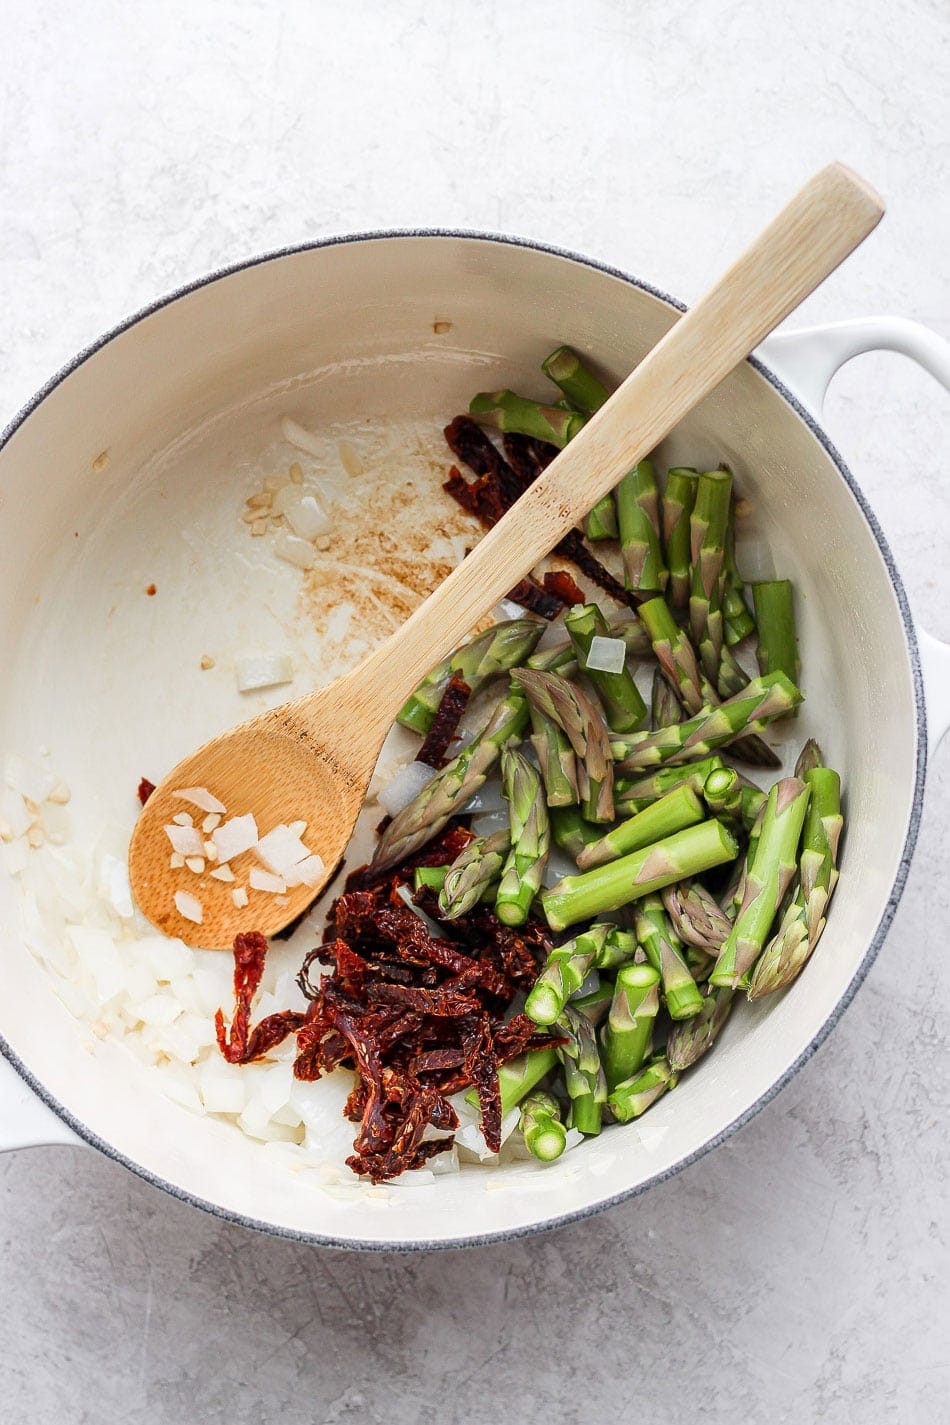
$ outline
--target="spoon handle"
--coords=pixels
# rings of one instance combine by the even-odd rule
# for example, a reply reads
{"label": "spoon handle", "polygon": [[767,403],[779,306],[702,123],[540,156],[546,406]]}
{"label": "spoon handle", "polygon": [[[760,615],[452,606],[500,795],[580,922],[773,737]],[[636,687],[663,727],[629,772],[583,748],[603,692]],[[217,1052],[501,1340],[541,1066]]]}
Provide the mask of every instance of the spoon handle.
{"label": "spoon handle", "polygon": [[685,313],[540,477],[394,635],[349,676],[371,691],[380,722],[387,722],[433,664],[460,643],[476,622],[550,551],[556,542],[641,459],[848,256],[876,226],[885,211],[881,198],[866,182],[841,164],[832,164],[814,175],[706,295]]}

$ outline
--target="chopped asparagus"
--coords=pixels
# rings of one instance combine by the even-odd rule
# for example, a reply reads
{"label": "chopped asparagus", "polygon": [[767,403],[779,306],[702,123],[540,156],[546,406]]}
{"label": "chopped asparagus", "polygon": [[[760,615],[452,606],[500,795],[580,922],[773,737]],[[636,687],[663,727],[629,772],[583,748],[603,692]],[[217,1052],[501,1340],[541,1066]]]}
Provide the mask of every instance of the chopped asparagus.
{"label": "chopped asparagus", "polygon": [[610,730],[617,733],[635,730],[641,727],[646,717],[646,707],[626,663],[620,672],[614,673],[591,668],[588,663],[592,642],[595,637],[610,638],[609,624],[596,603],[573,607],[565,616],[565,624],[576,653],[579,667],[591,681],[600,698]]}
{"label": "chopped asparagus", "polygon": [[567,1004],[557,1027],[568,1035],[568,1042],[556,1051],[564,1067],[566,1089],[571,1100],[571,1125],[586,1135],[597,1135],[601,1129],[603,1108],[607,1095],[607,1085],[597,1045],[595,1030],[586,1017]]}
{"label": "chopped asparagus", "polygon": [[539,892],[550,846],[550,830],[547,809],[539,773],[520,752],[506,747],[501,754],[502,789],[509,809],[510,848],[503,867],[495,902],[495,914],[504,924],[516,926],[525,924],[535,895]]}
{"label": "chopped asparagus", "polygon": [[522,434],[562,448],[573,438],[586,422],[587,417],[581,412],[543,404],[520,396],[509,390],[479,393],[472,399],[469,409],[472,416],[482,424],[490,425],[503,432]]}
{"label": "chopped asparagus", "polygon": [[578,789],[585,818],[595,822],[610,822],[613,818],[613,770],[609,736],[600,713],[588,695],[561,675],[538,670],[518,669],[512,675],[531,703],[546,717],[553,721],[566,733],[577,759]]}
{"label": "chopped asparagus", "polygon": [[696,495],[691,517],[691,582],[689,608],[693,643],[698,650],[705,675],[712,687],[717,685],[723,634],[722,594],[724,547],[731,500],[732,478],[730,471],[721,469],[703,473],[698,478]]}
{"label": "chopped asparagus", "polygon": [[663,1054],[654,1058],[635,1075],[615,1086],[608,1095],[607,1106],[614,1120],[619,1123],[625,1123],[639,1117],[661,1096],[676,1085],[679,1076],[671,1067]]}
{"label": "chopped asparagus", "polygon": [[660,841],[680,830],[703,820],[706,814],[701,800],[690,787],[683,785],[668,793],[645,809],[617,825],[598,841],[586,846],[576,858],[580,868],[585,871]]}
{"label": "chopped asparagus", "polygon": [[525,1098],[522,1104],[519,1125],[526,1146],[531,1154],[542,1162],[554,1161],[563,1154],[566,1144],[566,1130],[561,1120],[559,1104],[553,1095],[543,1090],[535,1090]]}
{"label": "chopped asparagus", "polygon": [[603,1035],[603,1064],[608,1090],[637,1072],[651,1052],[653,1027],[659,1010],[659,994],[660,972],[649,963],[627,965],[617,972],[614,994]]}
{"label": "chopped asparagus", "polygon": [[698,471],[687,467],[676,467],[669,470],[662,500],[662,529],[669,575],[668,593],[671,604],[678,608],[687,608],[689,603],[691,560],[690,519],[695,499]]}
{"label": "chopped asparagus", "polygon": [[660,897],[654,894],[643,899],[637,907],[635,922],[637,936],[651,964],[661,977],[663,994],[669,1016],[675,1020],[687,1019],[700,1012],[702,1005],[701,997],[685,958],[682,944],[675,934]]}
{"label": "chopped asparagus", "polygon": [[615,495],[626,588],[636,592],[662,592],[666,586],[668,575],[663,556],[660,534],[659,499],[654,465],[645,459],[626,474],[616,489]]}
{"label": "chopped asparagus", "polygon": [[716,955],[732,929],[732,922],[708,891],[699,882],[684,882],[663,889],[662,900],[677,935],[688,945]]}
{"label": "chopped asparagus", "polygon": [[443,694],[453,674],[458,673],[468,686],[472,697],[491,679],[526,661],[534,651],[546,627],[544,620],[526,617],[496,624],[475,636],[434,668],[407,701],[396,717],[399,723],[424,735],[429,731]]}
{"label": "chopped asparagus", "polygon": [[757,659],[761,673],[783,672],[793,682],[798,683],[799,667],[792,585],[789,580],[774,580],[752,584],[753,601],[758,629]]}
{"label": "chopped asparagus", "polygon": [[439,912],[446,919],[455,919],[468,914],[500,875],[510,848],[510,832],[506,829],[472,841],[459,854],[448,868],[439,868],[444,874],[439,896]]}
{"label": "chopped asparagus", "polygon": [[695,1064],[711,1047],[729,1015],[734,997],[733,990],[726,988],[712,990],[704,997],[701,1012],[693,1018],[679,1022],[673,1028],[667,1041],[666,1050],[667,1061],[674,1072],[679,1073]]}

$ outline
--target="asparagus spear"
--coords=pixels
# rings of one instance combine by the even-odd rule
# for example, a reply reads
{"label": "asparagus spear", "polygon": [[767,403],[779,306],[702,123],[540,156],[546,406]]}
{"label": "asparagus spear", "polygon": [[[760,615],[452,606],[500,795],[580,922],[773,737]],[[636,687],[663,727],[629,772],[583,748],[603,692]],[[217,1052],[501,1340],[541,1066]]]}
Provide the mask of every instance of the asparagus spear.
{"label": "asparagus spear", "polygon": [[751,732],[759,732],[770,722],[785,715],[802,701],[801,693],[782,673],[776,673],[751,680],[743,693],[680,724],[653,732],[633,734],[625,740],[612,740],[612,749],[623,770],[633,771],[676,762],[680,763],[703,757]]}
{"label": "asparagus spear", "polygon": [[637,907],[635,922],[637,936],[651,964],[660,975],[665,1003],[670,1017],[675,1020],[687,1019],[700,1012],[702,1006],[701,997],[683,953],[683,945],[674,933],[660,897],[654,894],[643,899]]}
{"label": "asparagus spear", "polygon": [[576,761],[570,743],[562,729],[533,705],[529,705],[532,728],[531,742],[535,750],[549,807],[562,807],[577,804],[579,800]]}
{"label": "asparagus spear", "polygon": [[687,634],[677,625],[668,605],[662,597],[656,597],[641,604],[639,610],[640,620],[650,637],[654,654],[667,681],[687,712],[696,715],[711,701],[703,677],[700,671],[695,652]]}
{"label": "asparagus spear", "polygon": [[520,618],[494,625],[477,635],[434,668],[407,701],[397,716],[397,722],[424,735],[430,730],[434,716],[446,687],[454,673],[458,673],[468,685],[472,698],[492,678],[525,661],[533,652],[546,626],[544,620],[533,618]]}
{"label": "asparagus spear", "polygon": [[578,875],[564,878],[541,896],[544,913],[552,930],[562,930],[575,923],[619,908],[653,891],[731,860],[736,856],[739,847],[731,834],[719,821],[711,820],[685,829],[655,844]]}
{"label": "asparagus spear", "polygon": [[618,931],[609,923],[598,923],[551,952],[526,999],[525,1012],[538,1026],[549,1026],[557,1021],[570,997],[577,992],[593,968],[608,968],[632,958],[636,948],[636,938]]}
{"label": "asparagus spear", "polygon": [[690,787],[683,785],[671,791],[642,811],[617,825],[599,840],[586,846],[576,858],[579,867],[585,871],[652,844],[704,819],[705,811],[701,800]]}
{"label": "asparagus spear", "polygon": [[701,474],[698,479],[695,502],[691,516],[691,582],[689,606],[692,637],[699,654],[706,677],[712,686],[717,684],[723,635],[722,595],[724,546],[731,499],[732,477],[730,471],[721,469]]}
{"label": "asparagus spear", "polygon": [[815,739],[808,739],[804,745],[795,766],[794,775],[800,778],[804,778],[807,772],[817,767],[825,766],[822,749]]}
{"label": "asparagus spear", "polygon": [[691,558],[690,519],[695,499],[698,471],[687,467],[675,467],[668,471],[666,486],[662,499],[662,528],[669,574],[669,597],[673,607],[686,608],[689,602]]}
{"label": "asparagus spear", "polygon": [[[501,1064],[497,1071],[502,1117],[521,1102],[524,1098],[558,1062],[557,1052],[553,1047],[527,1051]],[[475,1107],[480,1106],[477,1091],[473,1088],[465,1096],[465,1101]]]}
{"label": "asparagus spear", "polygon": [[735,646],[755,631],[755,622],[747,606],[744,595],[744,585],[736,565],[734,519],[731,510],[724,545],[723,573],[724,577],[723,600],[724,644],[730,647]]}
{"label": "asparagus spear", "polygon": [[683,716],[681,706],[661,670],[656,668],[653,674],[651,694],[651,725],[655,729],[680,722]]}
{"label": "asparagus spear", "polygon": [[810,793],[806,783],[796,778],[784,778],[770,790],[762,822],[760,835],[747,871],[741,906],[729,935],[724,942],[710,979],[713,985],[735,989],[744,982],[762,950],[779,906],[796,869],[796,853]]}
{"label": "asparagus spear", "polygon": [[578,788],[584,815],[590,822],[610,822],[613,818],[613,767],[608,733],[600,714],[588,695],[559,674],[518,668],[513,676],[529,700],[543,715],[556,723],[566,733],[577,759]]}
{"label": "asparagus spear", "polygon": [[414,871],[414,889],[418,891],[425,888],[441,891],[450,868],[443,866],[417,866]]}
{"label": "asparagus spear", "polygon": [[591,668],[588,663],[592,642],[595,637],[607,638],[611,636],[607,621],[596,603],[573,607],[565,616],[565,625],[577,656],[579,668],[586,674],[595,688],[603,705],[609,730],[620,733],[635,730],[641,726],[646,716],[646,707],[626,663],[620,672],[614,673]]}
{"label": "asparagus spear", "polygon": [[560,388],[571,403],[581,411],[591,414],[600,408],[609,398],[609,391],[583,362],[572,348],[562,344],[541,363],[541,370]]}
{"label": "asparagus spear", "polygon": [[636,1074],[627,1080],[616,1085],[608,1095],[607,1105],[614,1120],[619,1123],[625,1123],[639,1117],[665,1092],[675,1087],[678,1076],[670,1067],[664,1055],[659,1055],[654,1058]]}
{"label": "asparagus spear", "polygon": [[704,998],[701,1012],[693,1018],[680,1022],[674,1026],[667,1041],[666,1050],[667,1061],[674,1072],[679,1073],[695,1064],[710,1048],[729,1015],[734,997],[731,989],[712,989]]}
{"label": "asparagus spear", "polygon": [[702,950],[706,953],[717,954],[732,928],[732,922],[706,889],[697,882],[685,882],[665,888],[662,893],[662,900],[676,933],[686,944]]}
{"label": "asparagus spear", "polygon": [[576,1012],[583,1014],[594,1027],[598,1026],[606,1016],[613,998],[613,985],[610,980],[605,978],[601,980],[597,988],[582,996],[576,996],[570,1001]]}
{"label": "asparagus spear", "polygon": [[586,423],[587,417],[581,412],[543,404],[520,396],[509,390],[478,393],[470,402],[469,413],[482,424],[490,425],[503,432],[522,434],[563,448]]}
{"label": "asparagus spear", "polygon": [[618,782],[617,807],[625,812],[641,810],[677,787],[685,785],[701,796],[707,777],[712,771],[725,765],[720,757],[714,755],[689,764],[664,767],[659,771],[625,782]]}
{"label": "asparagus spear", "polygon": [[793,682],[798,682],[799,668],[794,611],[792,583],[787,580],[772,580],[751,585],[758,632],[757,659],[761,673],[783,672]]}
{"label": "asparagus spear", "polygon": [[651,1052],[652,1032],[659,1009],[660,972],[649,963],[627,965],[618,971],[613,998],[603,1034],[603,1064],[608,1090],[637,1072]]}
{"label": "asparagus spear", "polygon": [[534,1090],[522,1103],[519,1125],[526,1147],[533,1156],[543,1162],[554,1161],[563,1153],[566,1145],[566,1131],[560,1117],[560,1109],[557,1101],[552,1094],[542,1090]]}
{"label": "asparagus spear", "polygon": [[615,502],[612,492],[608,492],[593,507],[587,516],[584,529],[588,540],[595,542],[619,538],[619,530]]}
{"label": "asparagus spear", "polygon": [[717,681],[717,690],[720,697],[727,698],[735,695],[740,692],[748,685],[749,679],[748,675],[738,662],[728,645],[724,641],[720,653],[719,673]]}
{"label": "asparagus spear", "polygon": [[[767,799],[767,794],[757,787],[750,784],[742,784],[740,812],[742,822],[748,832],[750,832],[762,813]],[[795,775],[799,775],[796,771]]]}
{"label": "asparagus spear", "polygon": [[550,847],[550,826],[541,780],[537,771],[520,752],[505,747],[501,755],[502,791],[508,803],[511,845],[502,872],[495,903],[495,915],[505,924],[513,926],[523,925],[527,919],[533,899],[540,889]]}
{"label": "asparagus spear", "polygon": [[655,593],[665,589],[668,575],[663,556],[660,534],[659,501],[655,470],[652,461],[644,460],[627,473],[615,490],[615,497],[626,588],[633,591]]}
{"label": "asparagus spear", "polygon": [[587,1135],[596,1135],[601,1129],[603,1107],[607,1096],[607,1085],[598,1050],[594,1028],[586,1017],[567,1005],[557,1027],[568,1035],[568,1043],[559,1047],[556,1052],[564,1067],[566,1089],[571,1100],[571,1125]]}
{"label": "asparagus spear", "polygon": [[743,785],[739,774],[734,768],[722,767],[711,772],[704,783],[703,796],[712,814],[724,818],[731,824],[738,822],[741,816]]}
{"label": "asparagus spear", "polygon": [[506,829],[472,841],[463,849],[448,868],[433,868],[443,871],[443,879],[439,892],[439,910],[443,918],[450,920],[466,915],[478,902],[500,874],[510,848],[510,832]]}
{"label": "asparagus spear", "polygon": [[550,808],[550,818],[552,834],[556,844],[576,861],[578,856],[585,846],[600,838],[602,831],[601,826],[588,822],[578,806]]}
{"label": "asparagus spear", "polygon": [[840,808],[840,779],[837,773],[825,767],[815,767],[806,771],[804,780],[811,793],[803,831],[799,888],[782,921],[779,931],[766,947],[752,974],[748,992],[749,999],[756,999],[786,987],[796,978],[813,951],[824,928],[826,909],[838,878],[836,864],[838,844],[843,823]]}
{"label": "asparagus spear", "polygon": [[528,710],[525,697],[513,687],[506,697],[495,707],[487,724],[422,790],[417,797],[397,814],[382,833],[373,861],[374,870],[384,870],[399,863],[438,834],[452,815],[459,812],[484,783],[504,747],[521,739],[528,725]]}

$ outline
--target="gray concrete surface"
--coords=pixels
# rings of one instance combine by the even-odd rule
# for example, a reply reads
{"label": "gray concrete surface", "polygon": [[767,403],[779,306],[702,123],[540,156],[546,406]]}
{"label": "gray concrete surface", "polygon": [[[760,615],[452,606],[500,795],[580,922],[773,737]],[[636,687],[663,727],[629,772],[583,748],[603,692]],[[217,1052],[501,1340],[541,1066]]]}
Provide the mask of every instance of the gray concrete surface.
{"label": "gray concrete surface", "polygon": [[[950,14],[945,0],[802,0],[794,6],[706,0],[485,3],[265,3],[9,0],[0,77],[0,409],[5,419],[80,345],[161,291],[225,261],[324,232],[423,223],[506,229],[590,251],[690,299],[808,171],[834,155],[851,162],[884,190],[892,209],[878,235],[810,304],[800,321],[888,311],[920,318],[950,337]],[[189,1425],[438,1420],[447,1424],[613,1421],[950,1423],[950,1310],[946,1114],[950,1104],[949,755],[934,764],[916,862],[891,935],[868,981],[831,1040],[781,1096],[728,1145],[645,1198],[543,1238],[464,1253],[393,1258],[323,1252],[250,1235],[175,1203],[91,1152],[40,1149],[0,1158],[0,1420],[45,1425]],[[826,422],[878,510],[918,613],[931,630],[950,639],[950,398],[896,356],[857,361],[834,385]]]}

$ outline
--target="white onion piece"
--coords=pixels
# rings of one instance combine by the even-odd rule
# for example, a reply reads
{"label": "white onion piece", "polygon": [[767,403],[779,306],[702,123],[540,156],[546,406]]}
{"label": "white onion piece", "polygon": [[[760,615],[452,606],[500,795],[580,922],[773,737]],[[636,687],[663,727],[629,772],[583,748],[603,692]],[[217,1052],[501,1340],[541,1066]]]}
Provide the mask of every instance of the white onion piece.
{"label": "white onion piece", "polygon": [[305,494],[297,501],[289,505],[284,513],[289,526],[299,538],[309,541],[329,530],[332,522],[313,495]]}
{"label": "white onion piece", "polygon": [[234,882],[235,876],[229,865],[217,865],[209,873],[211,877],[222,882]]}
{"label": "white onion piece", "polygon": [[0,821],[6,822],[10,830],[9,840],[15,839],[26,834],[31,824],[31,816],[26,806],[23,795],[10,788],[5,787],[0,792]]}
{"label": "white onion piece", "polygon": [[570,856],[559,847],[552,844],[542,878],[544,886],[549,889],[564,877],[576,875],[578,869],[576,864]]}
{"label": "white onion piece", "polygon": [[134,911],[131,888],[127,863],[109,854],[103,854],[99,867],[99,888],[120,918],[127,919],[132,918]]}
{"label": "white onion piece", "polygon": [[426,927],[430,935],[436,938],[441,938],[444,933],[436,922],[423,911],[420,907],[413,903],[412,897],[413,893],[408,885],[400,884],[396,891],[397,896],[402,900],[407,907]]}
{"label": "white onion piece", "polygon": [[293,680],[293,666],[291,658],[285,654],[259,654],[243,656],[235,661],[235,673],[239,692],[256,690],[288,683]]}
{"label": "white onion piece", "polygon": [[776,576],[775,562],[771,549],[765,540],[761,538],[755,539],[742,540],[741,546],[737,553],[737,561],[744,581],[750,583],[775,580]]}
{"label": "white onion piece", "polygon": [[623,640],[593,635],[586,660],[586,667],[591,670],[609,673],[622,673],[625,665],[626,649]]}
{"label": "white onion piece", "polygon": [[290,418],[285,416],[281,421],[281,430],[286,440],[297,448],[317,458],[324,454],[322,444],[317,436]]}
{"label": "white onion piece", "polygon": [[274,549],[278,557],[304,570],[309,570],[316,563],[317,557],[316,551],[308,541],[293,534],[283,532],[275,542]]}
{"label": "white onion piece", "polygon": [[509,814],[506,808],[494,811],[480,812],[472,818],[472,828],[479,837],[486,837],[502,830],[508,829],[510,822]]}
{"label": "white onion piece", "polygon": [[293,833],[287,825],[280,824],[258,840],[255,853],[267,869],[285,880],[288,873],[309,856],[309,849],[298,836]]}
{"label": "white onion piece", "polygon": [[492,616],[496,623],[522,619],[525,615],[525,609],[517,603],[508,599],[503,599],[492,609]]}
{"label": "white onion piece", "polygon": [[245,908],[248,904],[248,895],[245,888],[240,887],[232,891],[232,901],[237,909]]}
{"label": "white onion piece", "polygon": [[169,824],[163,827],[175,853],[187,857],[201,857],[203,853],[203,839],[197,828],[173,824]]}
{"label": "white onion piece", "polygon": [[174,897],[176,908],[183,918],[200,925],[203,919],[203,910],[202,903],[195,897],[187,892],[179,890],[175,892]]}
{"label": "white onion piece", "polygon": [[393,816],[412,802],[436,775],[434,769],[421,762],[413,761],[400,769],[377,795],[377,801],[386,813]]}
{"label": "white onion piece", "polygon": [[57,777],[52,772],[28,761],[16,753],[7,753],[4,762],[4,780],[8,786],[33,802],[38,803],[44,802],[57,784]]}
{"label": "white onion piece", "polygon": [[249,876],[249,883],[252,889],[281,894],[286,890],[286,883],[282,877],[272,874],[257,867],[252,867]]}
{"label": "white onion piece", "polygon": [[25,869],[28,864],[30,851],[29,845],[25,838],[21,837],[9,843],[0,843],[0,857],[7,873],[11,876],[19,876]]}
{"label": "white onion piece", "polygon": [[466,804],[466,811],[475,814],[495,812],[507,809],[508,804],[502,793],[502,788],[499,780],[492,778],[485,782]]}
{"label": "white onion piece", "polygon": [[223,803],[202,786],[172,791],[172,797],[190,803],[206,813],[213,813],[224,814],[227,810]]}
{"label": "white onion piece", "polygon": [[577,1146],[584,1141],[585,1135],[579,1130],[575,1128],[571,1128],[567,1130],[565,1137],[565,1152],[569,1151]]}
{"label": "white onion piece", "polygon": [[251,813],[242,816],[232,817],[213,832],[211,838],[215,846],[219,863],[226,863],[255,846],[258,841],[258,829],[255,819]]}
{"label": "white onion piece", "polygon": [[296,864],[285,878],[289,887],[304,884],[310,887],[317,885],[325,872],[325,863],[319,855],[313,854]]}

